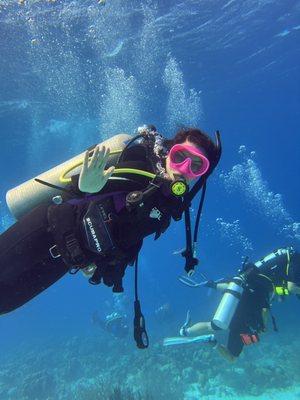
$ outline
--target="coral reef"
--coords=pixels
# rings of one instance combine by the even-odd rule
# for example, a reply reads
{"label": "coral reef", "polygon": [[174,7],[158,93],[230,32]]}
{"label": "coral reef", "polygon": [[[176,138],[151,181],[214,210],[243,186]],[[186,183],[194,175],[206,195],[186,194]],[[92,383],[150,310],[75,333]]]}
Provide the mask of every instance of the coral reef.
{"label": "coral reef", "polygon": [[124,343],[102,335],[84,337],[76,337],[45,343],[42,349],[33,343],[17,349],[3,359],[0,374],[0,399],[13,400],[151,400],[158,400],[168,398],[176,400],[243,399],[276,399],[279,394],[286,399],[299,399],[300,389],[297,385],[300,380],[300,363],[299,358],[300,344],[292,337],[284,342],[269,343],[265,340],[257,346],[252,346],[244,352],[236,363],[232,364],[225,361],[210,347],[197,346],[165,348],[158,342],[146,351],[139,351],[134,348],[130,339]]}

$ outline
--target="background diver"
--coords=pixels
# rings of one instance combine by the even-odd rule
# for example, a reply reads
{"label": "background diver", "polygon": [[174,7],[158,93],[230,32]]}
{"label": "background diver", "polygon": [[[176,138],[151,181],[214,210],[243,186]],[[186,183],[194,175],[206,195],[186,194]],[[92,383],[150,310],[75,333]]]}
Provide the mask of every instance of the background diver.
{"label": "background diver", "polygon": [[[122,280],[126,267],[135,263],[137,275],[137,257],[145,237],[155,233],[155,240],[169,227],[171,219],[180,220],[184,212],[187,225],[187,247],[183,255],[186,260],[185,270],[193,270],[198,261],[194,258],[190,224],[189,207],[196,194],[202,189],[202,205],[204,197],[207,179],[217,165],[222,154],[218,131],[216,145],[204,132],[194,128],[180,129],[173,139],[164,139],[153,126],[143,126],[134,138],[126,134],[120,134],[105,142],[103,146],[94,146],[82,154],[8,192],[6,197],[9,208],[18,221],[0,236],[0,313],[7,313],[22,305],[46,289],[68,272],[84,271],[92,284],[104,283],[116,292],[123,292]],[[135,304],[135,327],[137,331],[135,338],[139,347],[144,348],[141,337],[146,336],[141,322],[142,318],[136,289]],[[197,240],[197,228],[201,212],[200,206],[193,240]],[[189,190],[188,184],[196,182]]]}
{"label": "background diver", "polygon": [[122,339],[127,337],[129,332],[129,328],[127,319],[126,315],[122,315],[115,311],[110,314],[106,315],[105,318],[101,318],[98,312],[96,310],[92,316],[92,324],[98,326],[106,332],[118,339]]}
{"label": "background diver", "polygon": [[[93,312],[91,319],[92,324],[99,327],[106,332],[111,335],[118,339],[123,339],[127,337],[129,332],[128,309],[129,304],[129,300],[125,293],[112,293],[112,297],[111,301],[108,300],[101,304],[100,312],[96,311]],[[106,315],[104,317],[100,315]]]}
{"label": "background diver", "polygon": [[270,311],[271,301],[277,296],[279,300],[290,295],[300,295],[300,253],[291,247],[278,249],[254,263],[244,263],[243,267],[236,276],[229,280],[208,281],[198,284],[189,279],[182,278],[183,283],[193,287],[208,287],[223,291],[224,294],[212,320],[208,322],[201,322],[191,325],[189,311],[185,323],[180,330],[181,337],[167,338],[164,342],[165,346],[195,342],[212,344],[226,358],[233,362],[239,356],[244,346],[259,342],[259,333],[266,332],[269,313],[272,318],[274,330],[277,331],[276,322]]}

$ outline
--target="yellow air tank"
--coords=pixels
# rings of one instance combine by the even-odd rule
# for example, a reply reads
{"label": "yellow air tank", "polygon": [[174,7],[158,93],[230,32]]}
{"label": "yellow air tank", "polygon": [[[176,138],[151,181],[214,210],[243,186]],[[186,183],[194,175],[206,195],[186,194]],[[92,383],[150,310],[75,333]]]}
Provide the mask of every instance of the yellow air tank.
{"label": "yellow air tank", "polygon": [[[40,204],[47,201],[51,200],[54,196],[61,195],[61,191],[58,189],[52,188],[35,181],[36,178],[57,186],[64,187],[68,184],[69,178],[73,175],[79,174],[81,168],[84,155],[84,152],[67,161],[27,181],[8,191],[6,195],[6,201],[10,211],[15,218],[18,219]],[[106,140],[100,144],[109,147],[112,153],[116,152],[116,153],[120,152],[124,149],[126,142],[132,138],[129,134],[121,133]]]}

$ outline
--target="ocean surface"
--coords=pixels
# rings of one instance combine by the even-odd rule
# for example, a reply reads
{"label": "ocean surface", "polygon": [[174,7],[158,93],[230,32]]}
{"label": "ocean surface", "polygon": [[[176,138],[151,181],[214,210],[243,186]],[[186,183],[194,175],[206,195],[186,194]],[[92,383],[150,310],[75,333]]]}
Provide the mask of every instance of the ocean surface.
{"label": "ocean surface", "polygon": [[[0,0],[0,224],[2,232],[14,222],[4,201],[7,190],[68,159],[94,144],[121,132],[135,133],[138,126],[152,122],[164,136],[171,137],[181,125],[197,126],[213,135],[218,128],[222,133],[223,154],[220,164],[209,180],[198,246],[199,266],[194,279],[201,281],[202,273],[213,279],[234,274],[246,256],[254,261],[281,246],[293,245],[300,250],[299,176],[300,166],[300,1],[294,0],[129,0],[74,0]],[[154,400],[277,399],[300,400],[300,301],[292,298],[273,306],[279,328],[278,334],[271,331],[261,338],[260,344],[246,349],[236,363],[232,364],[220,358],[210,346],[196,344],[182,347],[164,348],[162,342],[165,336],[176,336],[189,308],[193,321],[210,320],[220,296],[206,289],[189,289],[177,280],[183,272],[183,259],[178,253],[185,243],[184,227],[181,222],[172,225],[158,242],[148,237],[140,254],[139,292],[150,338],[150,349],[137,350],[132,336],[134,268],[128,268],[125,281],[125,295],[115,296],[106,286],[91,286],[82,274],[68,275],[32,301],[0,319],[0,400]],[[106,332],[96,322],[116,310],[126,316],[130,332],[121,339]]]}

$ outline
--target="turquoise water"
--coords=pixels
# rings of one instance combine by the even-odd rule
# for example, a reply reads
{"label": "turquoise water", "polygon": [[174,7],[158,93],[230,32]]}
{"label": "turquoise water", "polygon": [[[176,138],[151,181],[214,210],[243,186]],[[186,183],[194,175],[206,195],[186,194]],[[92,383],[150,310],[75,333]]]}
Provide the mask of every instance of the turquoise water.
{"label": "turquoise water", "polygon": [[[5,204],[5,192],[12,187],[119,132],[133,133],[142,123],[152,123],[168,138],[182,125],[195,125],[212,134],[217,129],[221,130],[224,150],[222,160],[210,180],[200,234],[199,249],[200,265],[196,279],[201,279],[200,270],[213,279],[236,271],[245,255],[255,260],[279,246],[292,245],[299,249],[300,231],[298,176],[300,165],[299,152],[300,92],[299,63],[300,1],[248,0],[242,2],[233,0],[139,1],[107,0],[104,6],[95,0],[83,1],[5,1],[0,1],[0,112],[1,230],[6,229],[13,221]],[[194,290],[182,286],[176,278],[183,272],[183,260],[176,253],[184,247],[183,224],[177,223],[157,242],[147,238],[141,254],[140,293],[151,343],[150,350],[136,350],[132,335],[133,270],[129,269],[126,276],[126,297],[115,298],[107,287],[92,287],[82,275],[67,276],[31,302],[0,320],[1,341],[0,400],[172,399],[176,400],[215,399],[300,399],[299,346],[300,321],[298,299],[289,299],[282,304],[273,304],[280,330],[278,334],[271,332],[263,337],[259,345],[249,347],[234,365],[223,360],[209,347],[162,348],[163,337],[177,335],[188,308],[194,321],[210,319],[220,297],[204,289]],[[102,319],[116,308],[127,314],[130,331],[128,337],[116,339],[91,322],[96,310]],[[162,315],[154,311],[168,303],[168,311]]]}

